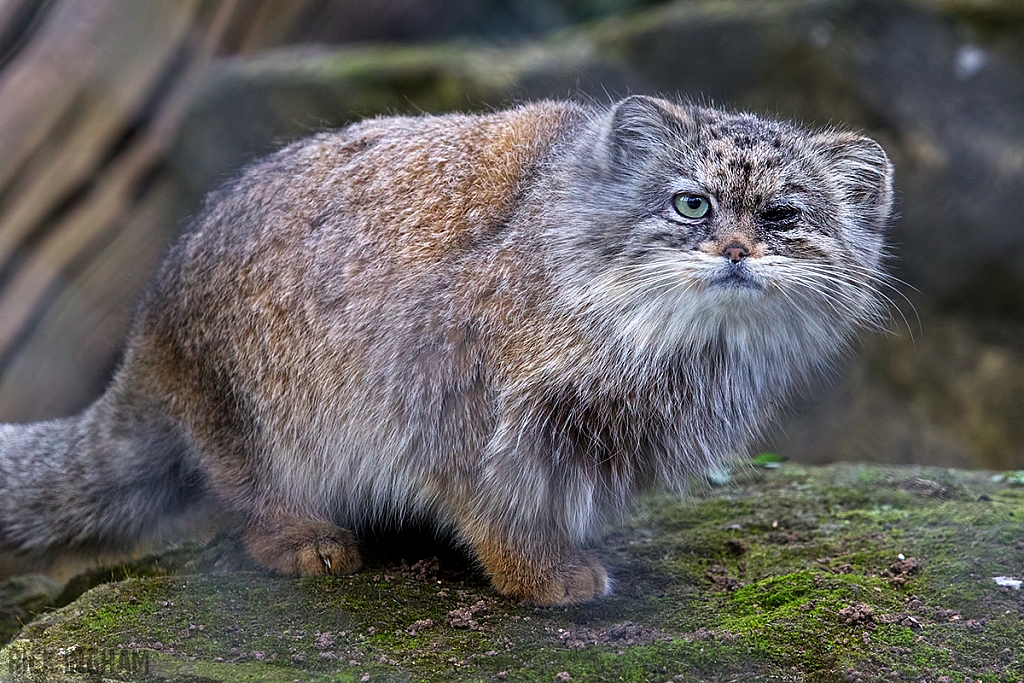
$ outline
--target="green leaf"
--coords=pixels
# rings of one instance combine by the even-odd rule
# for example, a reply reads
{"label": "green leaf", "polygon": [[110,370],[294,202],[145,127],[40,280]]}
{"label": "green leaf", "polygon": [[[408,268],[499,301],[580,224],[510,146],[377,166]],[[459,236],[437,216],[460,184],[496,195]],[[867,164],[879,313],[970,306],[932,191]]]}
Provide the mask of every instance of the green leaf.
{"label": "green leaf", "polygon": [[775,453],[761,453],[751,459],[751,462],[756,465],[768,468],[774,468],[778,467],[780,463],[788,459]]}

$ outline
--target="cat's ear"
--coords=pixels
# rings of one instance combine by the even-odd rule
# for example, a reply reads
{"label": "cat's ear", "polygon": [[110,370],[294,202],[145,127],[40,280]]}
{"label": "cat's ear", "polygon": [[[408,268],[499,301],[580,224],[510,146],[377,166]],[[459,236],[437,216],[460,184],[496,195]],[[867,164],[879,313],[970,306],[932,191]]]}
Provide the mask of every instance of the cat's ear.
{"label": "cat's ear", "polygon": [[678,120],[657,99],[636,95],[622,100],[614,106],[605,118],[601,138],[601,153],[608,169],[631,170],[656,148],[667,144],[669,137],[668,132],[670,127],[679,125]]}
{"label": "cat's ear", "polygon": [[882,147],[873,139],[851,133],[840,133],[830,132],[815,136],[814,141],[819,152],[830,170],[831,180],[838,185],[852,213],[866,219],[873,227],[884,228],[891,214],[893,202],[893,167]]}

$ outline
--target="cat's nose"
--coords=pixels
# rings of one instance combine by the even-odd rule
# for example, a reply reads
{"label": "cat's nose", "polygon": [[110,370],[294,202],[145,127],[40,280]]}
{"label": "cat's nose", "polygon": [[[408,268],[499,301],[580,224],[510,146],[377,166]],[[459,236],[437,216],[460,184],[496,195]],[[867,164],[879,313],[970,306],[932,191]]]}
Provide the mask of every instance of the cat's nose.
{"label": "cat's nose", "polygon": [[732,242],[725,247],[722,251],[722,255],[728,258],[733,263],[737,263],[749,256],[749,251],[746,246],[739,242]]}

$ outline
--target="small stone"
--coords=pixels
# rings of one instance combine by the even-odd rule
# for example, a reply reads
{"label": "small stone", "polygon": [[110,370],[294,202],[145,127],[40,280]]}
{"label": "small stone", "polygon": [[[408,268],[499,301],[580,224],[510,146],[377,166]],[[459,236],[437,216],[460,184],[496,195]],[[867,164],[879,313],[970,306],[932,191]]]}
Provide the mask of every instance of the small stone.
{"label": "small stone", "polygon": [[426,630],[434,626],[434,621],[428,618],[415,621],[406,629],[406,632],[413,636],[416,636],[418,632]]}
{"label": "small stone", "polygon": [[924,603],[916,596],[909,596],[905,603],[906,608],[911,611],[925,612],[926,609]]}
{"label": "small stone", "polygon": [[556,674],[555,679],[555,683],[569,683],[572,679],[568,672],[563,671]]}
{"label": "small stone", "polygon": [[454,628],[475,630],[479,630],[479,623],[472,618],[473,614],[469,608],[463,607],[448,612],[449,624]]}
{"label": "small stone", "polygon": [[921,628],[921,623],[917,619],[912,616],[908,615],[898,623],[903,626],[913,629],[917,629]]}
{"label": "small stone", "polygon": [[314,643],[314,647],[319,650],[326,650],[331,648],[335,643],[335,637],[330,632],[318,633],[316,635]]}
{"label": "small stone", "polygon": [[885,573],[889,575],[889,582],[891,586],[897,587],[905,585],[909,575],[917,572],[920,568],[920,564],[917,559],[913,557],[909,557],[898,561],[890,565],[890,567]]}
{"label": "small stone", "polygon": [[720,589],[727,591],[735,591],[744,585],[742,582],[735,578],[729,576],[727,568],[719,564],[715,564],[705,574],[706,578],[715,586]]}
{"label": "small stone", "polygon": [[838,617],[842,623],[850,625],[869,625],[875,622],[874,612],[872,608],[865,604],[856,604],[839,610]]}
{"label": "small stone", "polygon": [[743,554],[747,550],[746,545],[742,540],[731,538],[726,541],[726,548],[731,552],[735,554]]}

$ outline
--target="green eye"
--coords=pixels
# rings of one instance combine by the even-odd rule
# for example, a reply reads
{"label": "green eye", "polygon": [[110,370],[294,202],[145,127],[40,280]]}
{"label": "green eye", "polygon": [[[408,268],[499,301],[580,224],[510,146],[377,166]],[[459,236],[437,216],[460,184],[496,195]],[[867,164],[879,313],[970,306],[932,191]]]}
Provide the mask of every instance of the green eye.
{"label": "green eye", "polygon": [[672,201],[674,209],[682,216],[691,219],[698,219],[707,216],[710,212],[711,207],[708,198],[700,195],[685,193],[679,193],[674,196]]}

